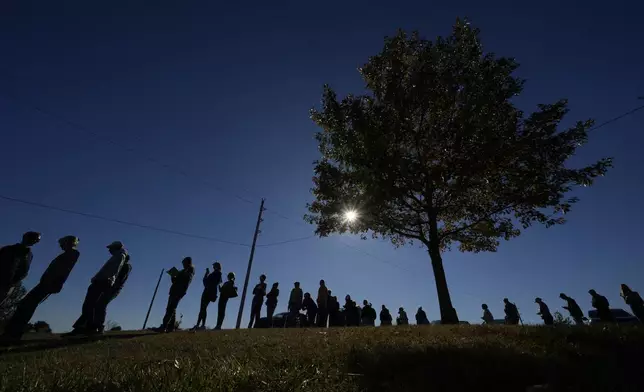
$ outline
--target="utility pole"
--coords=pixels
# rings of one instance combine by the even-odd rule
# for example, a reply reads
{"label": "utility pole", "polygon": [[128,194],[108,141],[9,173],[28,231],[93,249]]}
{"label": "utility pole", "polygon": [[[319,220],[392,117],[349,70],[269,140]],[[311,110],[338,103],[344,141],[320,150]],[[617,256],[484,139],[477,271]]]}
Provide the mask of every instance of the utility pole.
{"label": "utility pole", "polygon": [[161,279],[162,279],[164,271],[164,269],[162,269],[156,286],[151,301],[149,308],[147,312],[145,320],[143,325],[142,330],[145,330],[151,309],[157,293]]}
{"label": "utility pole", "polygon": [[260,232],[261,232],[259,228],[262,221],[263,221],[262,217],[264,210],[264,205],[265,199],[262,198],[254,235],[246,274],[244,285],[242,293],[240,305],[236,325],[236,329],[240,329],[241,322],[249,280],[255,250],[257,238]]}

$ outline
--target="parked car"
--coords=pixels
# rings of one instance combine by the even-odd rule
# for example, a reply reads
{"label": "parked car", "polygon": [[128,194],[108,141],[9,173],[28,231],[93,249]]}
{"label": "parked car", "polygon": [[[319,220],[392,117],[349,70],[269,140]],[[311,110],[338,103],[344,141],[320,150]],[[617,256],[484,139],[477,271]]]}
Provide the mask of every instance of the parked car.
{"label": "parked car", "polygon": [[[289,319],[289,312],[281,312],[273,315],[273,328],[290,328],[295,327],[301,324],[302,320],[304,320],[305,316],[301,314],[298,315],[296,319]],[[255,326],[255,328],[266,328],[270,327],[267,316],[259,319],[259,322]]]}
{"label": "parked car", "polygon": [[[632,323],[639,323],[639,319],[634,316],[628,312],[622,309],[610,309],[611,312],[616,322],[621,324],[623,323],[627,324]],[[590,321],[590,324],[596,324],[601,322],[597,314],[597,310],[588,310],[588,317]]]}
{"label": "parked car", "polygon": [[[441,320],[435,320],[430,322],[431,325],[439,325],[441,324]],[[471,324],[467,321],[459,321],[459,325],[469,325]]]}

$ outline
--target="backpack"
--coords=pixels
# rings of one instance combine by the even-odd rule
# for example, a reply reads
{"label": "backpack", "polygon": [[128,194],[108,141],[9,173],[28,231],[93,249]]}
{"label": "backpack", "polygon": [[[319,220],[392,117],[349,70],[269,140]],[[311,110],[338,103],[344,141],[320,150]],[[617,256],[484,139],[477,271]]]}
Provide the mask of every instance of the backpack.
{"label": "backpack", "polygon": [[229,298],[234,298],[238,296],[238,289],[234,284],[233,282],[229,281],[228,281],[222,285],[220,291],[222,297]]}

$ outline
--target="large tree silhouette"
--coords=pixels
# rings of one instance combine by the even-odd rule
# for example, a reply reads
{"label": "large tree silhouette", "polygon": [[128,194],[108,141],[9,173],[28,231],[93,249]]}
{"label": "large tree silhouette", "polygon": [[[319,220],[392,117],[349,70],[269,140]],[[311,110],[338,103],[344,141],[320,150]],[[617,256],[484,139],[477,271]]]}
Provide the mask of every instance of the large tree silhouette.
{"label": "large tree silhouette", "polygon": [[[386,40],[382,52],[374,56],[359,70],[370,93],[359,96],[350,95],[339,101],[331,87],[325,86],[320,109],[312,109],[311,118],[321,129],[316,135],[322,159],[315,162],[314,189],[315,200],[308,206],[310,213],[304,218],[317,226],[316,233],[321,236],[348,231],[387,238],[397,247],[415,241],[426,247],[432,264],[443,323],[455,323],[459,320],[452,305],[440,253],[456,243],[461,251],[495,251],[501,239],[509,240],[536,222],[548,226],[565,223],[563,216],[578,199],[567,195],[574,187],[591,185],[594,178],[604,174],[612,163],[608,157],[582,168],[570,168],[567,161],[587,139],[587,131],[593,124],[592,120],[580,121],[565,130],[558,127],[568,110],[566,100],[538,106],[535,112],[527,116],[513,105],[512,98],[523,92],[523,81],[512,75],[519,65],[514,60],[483,52],[477,29],[458,19],[450,36],[430,41],[402,32]],[[342,214],[349,209],[357,210],[359,218],[349,222]]]}

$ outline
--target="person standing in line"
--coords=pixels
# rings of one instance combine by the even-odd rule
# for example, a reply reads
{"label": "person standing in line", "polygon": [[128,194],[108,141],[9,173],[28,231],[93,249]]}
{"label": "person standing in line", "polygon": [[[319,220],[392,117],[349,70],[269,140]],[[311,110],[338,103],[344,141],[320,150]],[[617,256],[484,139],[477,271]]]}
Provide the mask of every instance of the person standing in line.
{"label": "person standing in line", "polygon": [[315,302],[312,298],[310,293],[304,293],[304,298],[302,304],[302,309],[305,310],[307,318],[306,317],[308,327],[312,327],[315,326],[316,317],[318,310],[318,308]]}
{"label": "person standing in line", "polygon": [[267,286],[265,282],[267,276],[263,274],[260,277],[260,282],[254,288],[252,293],[253,297],[251,305],[251,311],[250,320],[248,326],[249,329],[258,323],[261,317],[261,310],[264,299],[266,295]]}
{"label": "person standing in line", "polygon": [[326,286],[324,280],[320,280],[320,286],[318,290],[317,303],[318,309],[317,322],[317,326],[321,328],[327,327],[327,320],[329,312],[328,309],[329,291]]}
{"label": "person standing in line", "polygon": [[73,325],[73,330],[66,335],[72,335],[95,332],[92,328],[96,323],[97,309],[103,295],[107,295],[114,284],[119,273],[128,255],[126,250],[120,241],[115,241],[107,246],[109,252],[111,256],[92,279],[87,291],[82,307],[82,311],[81,315]]}
{"label": "person standing in line", "polygon": [[37,307],[48,298],[49,295],[59,293],[62,289],[80,255],[79,251],[76,248],[79,242],[78,238],[74,236],[68,236],[61,238],[58,242],[60,247],[63,252],[52,261],[41,277],[40,282],[23,297],[19,303],[16,310],[5,328],[4,337],[12,339],[19,340],[24,333],[26,327],[35,312]]}
{"label": "person standing in line", "polygon": [[622,297],[627,305],[629,305],[634,315],[639,319],[640,323],[644,323],[644,302],[638,292],[632,291],[629,286],[625,284],[621,284],[620,296]]}
{"label": "person standing in line", "polygon": [[507,298],[502,299],[504,303],[505,321],[506,325],[518,325],[520,321],[520,316],[517,308],[515,304],[511,303]]}
{"label": "person standing in line", "polygon": [[28,274],[33,256],[30,248],[41,241],[41,233],[30,231],[23,234],[21,242],[0,248],[0,304],[2,304],[12,291],[25,279]]}
{"label": "person standing in line", "polygon": [[267,316],[269,327],[273,328],[273,318],[275,310],[277,306],[279,293],[279,282],[274,282],[271,289],[266,296]]}
{"label": "person standing in line", "polygon": [[195,273],[191,257],[185,257],[182,261],[182,270],[178,270],[174,267],[167,272],[171,277],[171,285],[165,314],[161,326],[156,330],[159,332],[171,332],[175,330],[176,320],[176,310],[181,299],[184,297],[193,278]]}
{"label": "person standing in line", "polygon": [[550,326],[550,325],[554,325],[554,319],[547,305],[541,298],[537,297],[536,299],[535,297],[535,301],[539,306],[539,310],[536,315],[542,316],[541,317],[544,322],[544,324]]}
{"label": "person standing in line", "polygon": [[235,275],[233,272],[229,272],[227,276],[227,281],[221,286],[220,291],[220,296],[218,306],[217,324],[216,325],[215,330],[221,330],[224,321],[226,308],[227,303],[229,299],[234,298],[238,296],[238,289],[235,285]]}
{"label": "person standing in line", "polygon": [[380,314],[380,318],[381,326],[391,326],[393,318],[389,311],[383,303]]}
{"label": "person standing in line", "polygon": [[583,312],[575,300],[564,293],[560,293],[559,297],[567,302],[567,305],[562,308],[566,309],[569,313],[571,317],[574,321],[576,325],[584,325],[584,317]]}
{"label": "person standing in line", "polygon": [[104,333],[107,308],[110,303],[119,295],[128,279],[132,269],[130,261],[130,255],[128,254],[125,258],[124,262],[115,280],[115,282],[109,290],[103,295],[101,297],[97,304],[95,315],[95,325],[91,326],[92,331],[100,334]]}
{"label": "person standing in line", "polygon": [[430,324],[430,323],[427,316],[425,311],[420,307],[419,307],[415,316],[417,324],[418,325],[426,325]]}
{"label": "person standing in line", "polygon": [[492,314],[489,309],[487,304],[483,304],[481,305],[484,312],[483,315],[482,319],[484,323],[489,325],[494,324],[494,319]]}
{"label": "person standing in line", "polygon": [[409,323],[407,315],[403,307],[400,307],[399,310],[399,315],[396,321],[397,321],[397,325],[408,325]]}
{"label": "person standing in line", "polygon": [[216,301],[218,296],[218,288],[222,281],[221,263],[217,262],[213,262],[213,270],[212,274],[207,267],[202,282],[203,280],[204,289],[201,296],[200,307],[200,311],[198,316],[198,320],[193,330],[204,330],[207,317],[207,308],[210,303]]}
{"label": "person standing in line", "polygon": [[295,282],[294,287],[291,291],[288,305],[289,317],[292,321],[296,322],[299,316],[299,312],[302,307],[303,295],[302,289],[300,287],[300,282]]}
{"label": "person standing in line", "polygon": [[601,322],[612,323],[616,321],[610,309],[609,303],[606,297],[600,295],[593,289],[588,291],[592,298],[591,304],[593,308],[597,309],[597,315]]}
{"label": "person standing in line", "polygon": [[375,326],[375,321],[377,317],[376,312],[373,308],[371,304],[366,299],[364,300],[363,301],[363,306],[361,316],[361,321],[362,325],[367,326]]}

